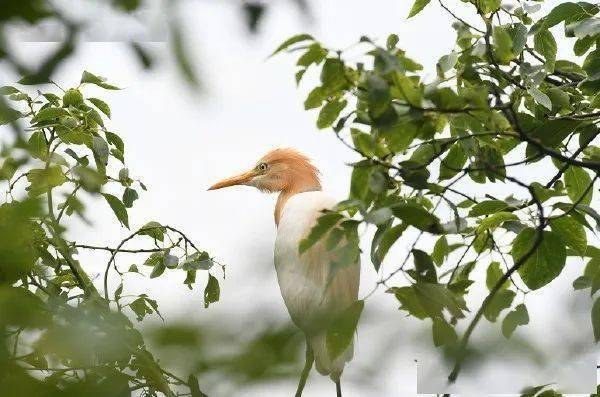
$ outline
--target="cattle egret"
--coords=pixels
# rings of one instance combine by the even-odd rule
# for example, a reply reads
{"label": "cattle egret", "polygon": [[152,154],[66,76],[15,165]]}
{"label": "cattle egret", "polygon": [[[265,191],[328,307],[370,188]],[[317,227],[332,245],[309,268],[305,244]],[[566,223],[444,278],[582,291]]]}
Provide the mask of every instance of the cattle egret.
{"label": "cattle egret", "polygon": [[346,350],[335,358],[329,357],[326,342],[326,331],[332,320],[357,301],[360,271],[359,263],[345,264],[330,276],[333,253],[327,250],[322,242],[317,243],[304,253],[299,253],[299,244],[308,234],[323,210],[332,208],[337,202],[321,191],[319,172],[307,157],[293,149],[274,149],[261,158],[253,168],[238,175],[221,181],[208,189],[213,190],[236,185],[252,186],[264,192],[279,193],[275,208],[274,216],[277,229],[274,251],[274,261],[279,285],[284,302],[293,321],[305,334],[307,343],[306,356],[306,363],[299,382],[296,396],[300,396],[311,368],[314,362],[319,373],[330,376],[336,385],[337,397],[341,396],[340,377],[345,365],[353,356],[353,341]]}

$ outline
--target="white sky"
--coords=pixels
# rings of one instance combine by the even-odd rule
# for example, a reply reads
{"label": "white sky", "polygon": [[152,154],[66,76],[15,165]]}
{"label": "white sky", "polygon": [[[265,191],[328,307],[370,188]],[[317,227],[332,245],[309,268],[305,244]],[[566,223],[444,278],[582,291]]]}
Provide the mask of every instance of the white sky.
{"label": "white sky", "polygon": [[[114,113],[110,127],[123,135],[131,177],[139,177],[149,186],[130,212],[130,222],[133,229],[152,219],[181,229],[228,267],[226,280],[221,282],[221,301],[205,310],[201,292],[206,280],[198,276],[197,287],[191,292],[181,284],[185,274],[177,273],[155,280],[130,278],[130,289],[157,297],[167,321],[181,320],[200,324],[221,321],[227,327],[252,330],[287,320],[272,264],[274,199],[249,188],[205,192],[212,183],[252,165],[263,153],[277,146],[293,146],[312,157],[322,172],[325,190],[341,200],[347,196],[350,168],[345,165],[355,157],[337,142],[331,133],[314,128],[316,114],[303,111],[302,103],[310,82],[297,90],[293,82],[294,57],[284,55],[265,61],[266,56],[284,39],[299,32],[309,32],[331,47],[346,48],[363,35],[382,40],[394,31],[408,55],[425,65],[431,78],[436,59],[452,50],[455,36],[447,17],[434,2],[415,19],[405,20],[412,2],[323,0],[313,3],[314,21],[310,25],[286,2],[273,2],[258,37],[245,35],[236,2],[186,1],[180,14],[185,24],[188,43],[205,88],[202,95],[193,94],[180,79],[171,62],[162,62],[151,73],[141,71],[130,54],[120,43],[87,43],[60,69],[55,80],[66,86],[76,84],[83,69],[105,76],[125,89],[117,92],[97,93],[108,101]],[[488,393],[515,393],[524,386],[556,381],[565,392],[584,393],[595,390],[595,351],[589,318],[591,302],[586,292],[572,292],[571,281],[582,273],[580,261],[570,260],[561,276],[545,290],[526,297],[531,323],[514,333],[543,351],[538,365],[503,340],[498,323],[481,322],[471,340],[493,350],[493,358],[465,370],[452,390],[444,383],[449,370],[440,351],[431,347],[430,324],[405,318],[392,296],[379,292],[367,301],[364,317],[359,328],[355,358],[344,371],[344,397],[404,396],[429,393],[455,390],[473,396]],[[115,244],[130,233],[117,227],[109,207],[99,200],[90,202],[89,215],[94,224],[94,231],[77,221],[69,233],[78,242]],[[227,385],[209,385],[208,394],[240,396],[288,396],[295,387],[293,383],[275,383],[234,391]],[[95,13],[94,39],[115,39],[113,27],[129,33],[129,27],[102,13]],[[334,386],[325,378],[312,374],[304,394],[308,396],[332,395]],[[366,254],[362,268],[361,296],[370,291],[377,277]],[[390,272],[412,242],[411,234],[403,237],[388,258],[386,268]],[[53,47],[52,43],[25,43],[19,51],[33,60]],[[105,261],[96,255],[82,254],[81,259],[92,273],[101,273]],[[163,43],[148,44],[158,55],[168,55]],[[470,296],[480,303],[484,291],[476,288]],[[524,175],[533,181],[553,171],[541,170],[539,175]],[[482,189],[471,183],[473,195],[484,195]],[[461,2],[448,0],[448,5],[463,10]],[[160,27],[149,38],[162,38]],[[507,195],[506,187],[498,187],[494,192]],[[510,192],[518,196],[525,194],[510,186]],[[387,351],[391,357],[387,361],[378,356]],[[119,263],[126,268],[130,260],[124,257]],[[433,240],[425,240],[424,249],[430,248]],[[364,382],[364,374],[371,372],[370,382]],[[396,344],[396,349],[389,351],[389,342]],[[414,361],[419,359],[419,377]],[[140,27],[132,24],[135,33]]]}

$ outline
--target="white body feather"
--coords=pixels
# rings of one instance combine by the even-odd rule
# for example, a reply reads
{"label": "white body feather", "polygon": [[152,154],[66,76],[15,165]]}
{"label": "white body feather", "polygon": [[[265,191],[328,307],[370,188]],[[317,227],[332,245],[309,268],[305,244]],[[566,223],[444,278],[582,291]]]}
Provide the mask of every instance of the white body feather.
{"label": "white body feather", "polygon": [[333,361],[328,357],[325,336],[327,321],[332,319],[357,300],[360,272],[359,263],[348,264],[336,272],[328,288],[327,281],[330,271],[331,255],[319,241],[308,251],[300,255],[298,248],[300,242],[309,232],[323,209],[331,208],[336,204],[336,200],[319,191],[295,194],[286,202],[278,228],[274,252],[275,266],[282,296],[293,321],[305,334],[314,352],[316,367],[320,373],[330,375],[335,381],[341,375],[345,362],[351,360],[353,353],[353,344],[351,343],[347,350]]}

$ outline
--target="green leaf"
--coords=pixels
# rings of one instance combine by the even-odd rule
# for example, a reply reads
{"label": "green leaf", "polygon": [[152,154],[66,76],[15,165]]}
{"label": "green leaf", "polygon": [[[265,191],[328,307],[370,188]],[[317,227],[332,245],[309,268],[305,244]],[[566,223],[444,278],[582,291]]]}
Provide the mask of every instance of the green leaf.
{"label": "green leaf", "polygon": [[508,204],[501,200],[487,200],[477,204],[470,210],[469,215],[471,217],[476,217],[484,215],[488,215],[493,214],[508,208]]}
{"label": "green leaf", "polygon": [[489,322],[495,322],[501,312],[505,309],[510,308],[510,307],[515,296],[515,292],[507,289],[503,289],[498,291],[489,301],[484,310],[484,315]]}
{"label": "green leaf", "polygon": [[102,88],[110,90],[118,90],[121,89],[113,85],[106,83],[104,78],[103,77],[97,76],[89,72],[85,71],[84,71],[81,78],[81,82],[82,84],[87,83],[93,84]]}
{"label": "green leaf", "polygon": [[429,4],[431,0],[415,0],[415,2],[412,7],[409,13],[408,18],[410,18],[416,15],[420,12]]}
{"label": "green leaf", "polygon": [[114,146],[122,153],[124,153],[124,143],[120,137],[116,134],[108,131],[105,132],[106,138],[108,143]]}
{"label": "green leaf", "polygon": [[576,41],[573,47],[573,51],[577,56],[581,56],[585,54],[595,43],[595,40],[591,37],[587,37],[583,38]]}
{"label": "green leaf", "polygon": [[157,261],[157,262],[154,266],[152,271],[150,275],[150,278],[154,278],[158,277],[163,274],[166,268],[166,263],[163,256],[160,261]]}
{"label": "green leaf", "polygon": [[324,91],[322,87],[317,86],[308,94],[307,98],[304,103],[305,110],[313,109],[320,107],[327,96]]}
{"label": "green leaf", "polygon": [[33,293],[22,287],[14,287],[3,285],[0,289],[0,317],[4,326],[40,328],[48,326],[50,314],[47,307],[46,303]]}
{"label": "green leaf", "polygon": [[102,194],[114,213],[121,224],[128,228],[129,228],[129,224],[127,210],[123,203],[116,197],[110,194],[102,193]]}
{"label": "green leaf", "polygon": [[449,248],[446,236],[441,236],[436,242],[431,256],[433,261],[437,266],[441,266],[443,263],[445,258],[448,254]]}
{"label": "green leaf", "polygon": [[131,188],[127,187],[124,191],[122,199],[125,206],[125,207],[129,208],[133,207],[133,202],[139,198],[137,191]]}
{"label": "green leaf", "polygon": [[347,100],[334,100],[325,104],[322,108],[319,114],[317,121],[317,126],[320,130],[328,127],[332,125],[339,116],[340,112],[345,108],[347,104]]}
{"label": "green leaf", "polygon": [[401,223],[390,228],[387,224],[385,224],[379,227],[372,240],[371,253],[371,259],[376,271],[379,271],[380,266],[390,248],[398,239],[406,229],[406,224]]}
{"label": "green leaf", "polygon": [[[319,43],[313,43],[308,49],[297,61],[297,65],[306,68],[313,64],[320,64],[324,60],[328,53],[328,51],[322,47]],[[301,69],[305,71],[307,69]]]}
{"label": "green leaf", "polygon": [[348,82],[346,78],[344,63],[340,59],[334,58],[327,58],[322,68],[320,78],[324,92],[328,95],[332,95],[337,93],[348,85]]}
{"label": "green leaf", "polygon": [[369,182],[372,171],[371,167],[359,165],[353,167],[351,179],[349,199],[357,199],[365,201],[368,197],[370,193],[369,186]]}
{"label": "green leaf", "polygon": [[154,221],[150,221],[140,228],[139,235],[146,235],[151,237],[156,240],[163,241],[164,237],[165,228],[159,223]]}
{"label": "green leaf", "polygon": [[48,147],[45,136],[44,132],[40,130],[34,132],[31,136],[28,141],[28,146],[27,148],[32,157],[42,160],[46,160],[48,153]]}
{"label": "green leaf", "polygon": [[212,267],[214,263],[207,252],[196,252],[187,257],[181,266],[182,269],[187,271],[196,270],[208,270]]}
{"label": "green leaf", "polygon": [[88,116],[87,120],[88,124],[95,123],[100,126],[104,128],[104,120],[103,120],[101,115],[94,109],[90,108],[87,115]]}
{"label": "green leaf", "polygon": [[522,52],[525,47],[527,40],[527,35],[528,31],[527,27],[520,23],[513,25],[513,29],[510,30],[511,38],[512,36],[513,45],[512,49],[514,54],[518,55]]}
{"label": "green leaf", "polygon": [[555,69],[562,72],[569,73],[577,74],[581,76],[582,77],[586,77],[586,73],[582,68],[582,67],[575,63],[570,61],[564,60],[557,60],[555,65]]}
{"label": "green leaf", "polygon": [[548,189],[538,182],[532,182],[531,186],[534,190],[537,198],[542,203],[553,197],[563,196],[564,194],[561,190],[555,189]]}
{"label": "green leaf", "polygon": [[340,214],[334,212],[330,212],[322,215],[317,219],[316,224],[312,228],[307,237],[300,241],[299,248],[300,255],[305,252],[316,243],[334,226],[338,223],[342,217]]}
{"label": "green leaf", "polygon": [[527,128],[526,131],[531,137],[539,139],[542,144],[551,147],[556,147],[568,136],[575,131],[577,131],[581,126],[581,121],[563,120],[548,120],[542,124],[538,124],[532,129]]}
{"label": "green leaf", "polygon": [[575,21],[595,15],[598,11],[598,7],[597,5],[585,2],[566,2],[558,5],[543,19],[538,22],[534,28],[535,29],[538,25],[542,28],[549,28],[558,24],[564,21]]}
{"label": "green leaf", "polygon": [[385,224],[393,215],[391,210],[387,206],[382,208],[376,209],[371,211],[365,215],[365,221],[372,224],[379,225]]}
{"label": "green leaf", "polygon": [[32,119],[32,123],[35,123],[43,121],[49,121],[58,118],[62,116],[68,116],[71,114],[67,110],[63,108],[53,107],[48,107],[40,110]]}
{"label": "green leaf", "polygon": [[220,293],[220,289],[218,281],[215,277],[209,274],[208,281],[204,291],[204,302],[205,308],[208,308],[211,303],[219,302]]}
{"label": "green leaf", "polygon": [[401,96],[405,99],[406,102],[414,106],[421,107],[422,96],[417,84],[413,80],[408,77],[404,75],[396,72],[393,76],[394,80],[400,91]]}
{"label": "green leaf", "polygon": [[464,318],[464,311],[468,311],[463,298],[453,292],[444,285],[440,284],[426,283],[417,283],[413,286],[415,289],[420,302],[428,316],[432,318],[438,317],[442,317],[442,312],[445,308],[454,318]]}
{"label": "green leaf", "polygon": [[387,39],[386,42],[386,47],[391,50],[391,49],[395,48],[399,40],[399,38],[397,34],[390,34]]}
{"label": "green leaf", "polygon": [[344,229],[337,227],[330,232],[326,242],[326,248],[329,252],[330,251],[334,250],[342,240],[345,235],[345,233]]}
{"label": "green leaf", "polygon": [[599,60],[600,53],[600,49],[596,49],[596,50],[588,54],[588,55],[584,61],[582,67],[586,73],[590,76],[595,76],[600,70],[600,58]]}
{"label": "green leaf", "polygon": [[12,123],[25,115],[7,105],[2,102],[0,102],[0,126]]}
{"label": "green leaf", "polygon": [[136,299],[129,304],[130,309],[135,313],[138,321],[142,321],[144,317],[148,314],[152,314],[153,312],[151,307],[147,303],[145,297],[142,296]]}
{"label": "green leaf", "polygon": [[589,277],[583,276],[579,277],[573,281],[573,286],[574,290],[579,290],[589,288],[591,287],[591,281]]}
{"label": "green leaf", "polygon": [[305,41],[311,41],[315,39],[310,35],[308,34],[299,34],[291,37],[286,40],[276,48],[272,54],[269,56],[271,57],[284,50],[294,44]]}
{"label": "green leaf", "polygon": [[386,80],[375,74],[369,73],[366,80],[367,86],[367,93],[369,108],[369,114],[375,119],[381,117],[389,107],[391,103],[390,89]]}
{"label": "green leaf", "polygon": [[400,302],[400,306],[399,310],[404,310],[410,315],[415,317],[419,319],[424,319],[428,317],[427,313],[423,307],[416,293],[416,289],[412,286],[410,287],[394,287],[388,290],[387,293],[393,293],[398,301]]}
{"label": "green leaf", "polygon": [[[504,273],[500,267],[500,263],[496,261],[492,261],[489,265],[487,269],[486,276],[486,284],[487,288],[491,291],[504,275]],[[509,286],[509,282],[507,279],[501,286],[502,289],[507,289]]]}
{"label": "green leaf", "polygon": [[570,96],[566,92],[561,89],[557,88],[549,88],[546,92],[550,99],[553,105],[553,110],[560,111],[564,109],[570,109]]}
{"label": "green leaf", "polygon": [[445,110],[450,110],[461,109],[466,103],[464,98],[456,94],[451,88],[447,87],[443,87],[433,91],[426,95],[438,108]]}
{"label": "green leaf", "polygon": [[392,207],[392,211],[396,217],[400,218],[405,224],[413,226],[421,230],[433,233],[439,233],[441,230],[441,226],[437,217],[426,210],[422,207],[416,204],[406,203],[407,204],[402,204]]}
{"label": "green leaf", "polygon": [[519,325],[525,325],[529,323],[529,317],[527,309],[524,304],[518,304],[514,310],[508,313],[502,323],[502,332],[505,338],[509,339]]}
{"label": "green leaf", "polygon": [[[517,271],[525,284],[532,290],[538,289],[546,285],[558,276],[561,272],[565,264],[566,258],[566,249],[565,242],[556,232],[544,231],[541,243]],[[518,263],[533,246],[535,241],[536,230],[532,228],[524,228],[518,235],[513,242],[512,252],[513,262]]]}
{"label": "green leaf", "polygon": [[545,66],[550,74],[554,71],[557,49],[557,44],[552,34],[549,30],[545,29],[537,32],[534,36],[534,49],[542,55],[546,60]]}
{"label": "green leaf", "polygon": [[98,158],[101,163],[106,165],[108,163],[109,153],[109,148],[108,144],[102,137],[98,136],[94,136],[92,142],[92,148],[94,153]]}
{"label": "green leaf", "polygon": [[21,91],[14,87],[10,86],[4,86],[0,87],[0,95],[5,96],[22,93],[21,92]]}
{"label": "green leaf", "polygon": [[[465,294],[467,293],[466,289],[475,281],[470,280],[469,277],[476,264],[476,261],[471,261],[457,267],[457,268],[453,275],[451,273],[451,277],[449,281],[448,287],[455,291],[459,292],[461,294]],[[454,249],[458,248],[459,244],[455,244],[450,247]]]}
{"label": "green leaf", "polygon": [[436,283],[437,281],[437,273],[434,266],[433,262],[431,258],[428,254],[421,250],[413,249],[412,252],[414,260],[415,270],[414,276],[417,281],[421,281],[425,282]]}
{"label": "green leaf", "polygon": [[450,179],[457,175],[463,167],[466,162],[467,158],[464,148],[460,142],[455,142],[451,147],[446,156],[440,163],[439,179],[442,180]]}
{"label": "green leaf", "polygon": [[492,230],[499,226],[506,221],[511,220],[519,220],[518,216],[510,212],[506,212],[502,211],[503,212],[498,212],[482,220],[480,224],[477,229],[477,233],[480,234],[485,231],[492,229]]}
{"label": "green leaf", "polygon": [[26,189],[31,197],[46,193],[47,190],[61,185],[67,181],[66,177],[60,166],[52,166],[42,169],[32,169],[27,174],[27,180],[31,183]]}
{"label": "green leaf", "polygon": [[516,56],[513,52],[513,43],[512,38],[505,26],[497,26],[493,28],[492,38],[493,36],[494,45],[493,49],[495,57],[500,64],[506,64],[512,60]]}
{"label": "green leaf", "polygon": [[587,239],[585,230],[583,225],[571,217],[569,216],[561,216],[557,218],[551,218],[549,221],[552,231],[559,235],[564,241],[568,247],[572,248],[575,252],[581,256],[585,255],[587,248]]}
{"label": "green leaf", "polygon": [[295,77],[296,85],[300,85],[299,84],[302,79],[302,78],[306,72],[307,69],[301,69],[296,72]]}
{"label": "green leaf", "polygon": [[482,13],[487,14],[497,11],[500,8],[501,2],[500,0],[470,0],[470,2],[474,4]]}
{"label": "green leaf", "polygon": [[536,103],[537,103],[543,106],[549,110],[552,110],[552,103],[549,97],[544,93],[538,89],[533,87],[532,87],[528,89],[528,93],[532,96]]}
{"label": "green leaf", "polygon": [[348,346],[352,343],[353,337],[357,327],[364,305],[364,300],[358,300],[343,311],[338,318],[336,318],[328,328],[326,334],[326,344],[329,360],[334,360],[347,350]]}
{"label": "green leaf", "polygon": [[589,188],[591,181],[589,174],[582,168],[574,166],[569,166],[564,174],[564,180],[568,195],[573,203],[579,202],[583,204],[589,205],[592,199],[593,193],[593,188]]}
{"label": "green leaf", "polygon": [[97,98],[88,98],[89,101],[97,108],[109,118],[111,117],[111,111],[109,105],[105,102]]}
{"label": "green leaf", "polygon": [[442,56],[438,62],[438,65],[442,73],[448,72],[449,71],[454,68],[458,60],[458,55],[456,52],[452,52],[452,53]]}
{"label": "green leaf", "polygon": [[369,190],[376,194],[380,194],[386,191],[387,181],[387,175],[382,172],[378,170],[373,170],[370,175],[369,182]]}
{"label": "green leaf", "polygon": [[433,342],[436,347],[444,345],[452,345],[456,342],[457,338],[456,332],[452,326],[446,322],[443,318],[435,317],[433,320],[432,330]]}

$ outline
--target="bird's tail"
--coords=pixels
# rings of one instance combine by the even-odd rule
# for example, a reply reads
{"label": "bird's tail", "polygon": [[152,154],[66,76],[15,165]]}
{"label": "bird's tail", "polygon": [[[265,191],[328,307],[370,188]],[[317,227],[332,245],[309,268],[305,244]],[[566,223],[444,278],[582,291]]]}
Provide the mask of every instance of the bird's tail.
{"label": "bird's tail", "polygon": [[346,362],[349,362],[353,357],[354,350],[353,341],[351,341],[346,350],[332,361],[329,356],[326,343],[326,333],[320,333],[315,335],[307,336],[307,343],[309,343],[314,353],[315,365],[318,372],[323,375],[329,375],[334,382],[338,382],[343,371]]}

